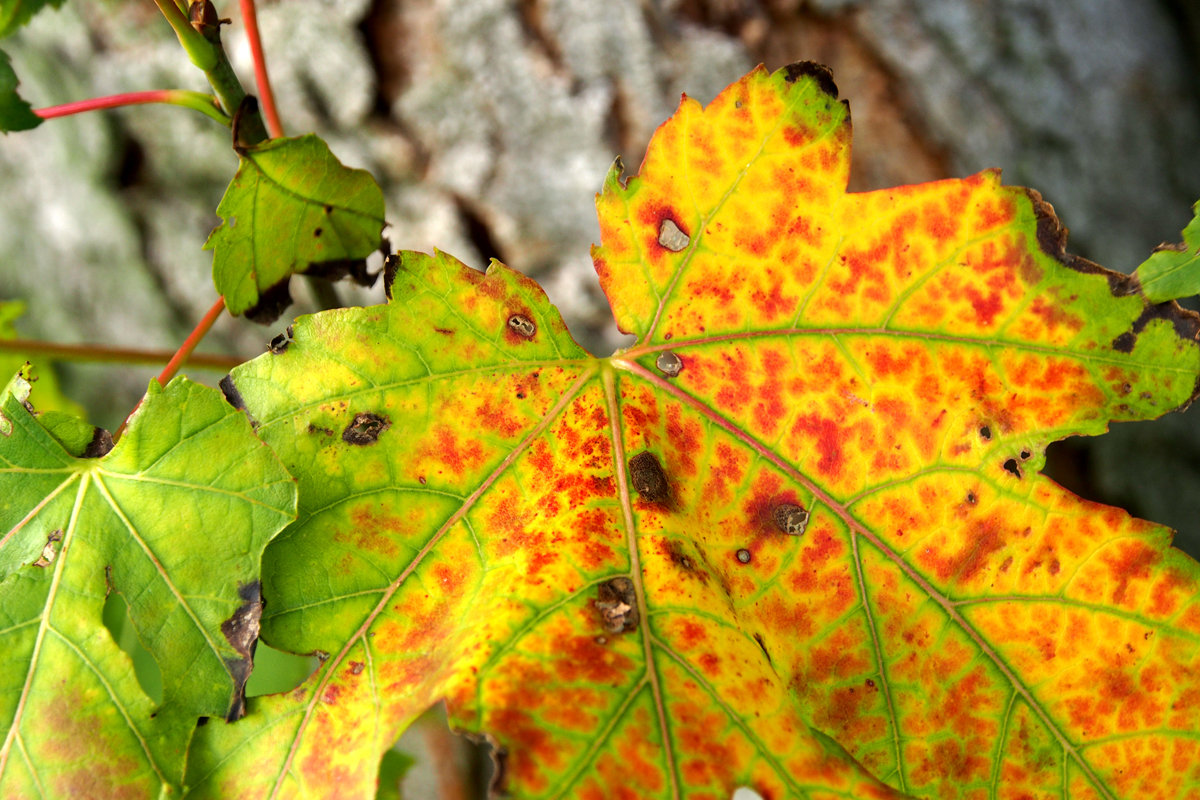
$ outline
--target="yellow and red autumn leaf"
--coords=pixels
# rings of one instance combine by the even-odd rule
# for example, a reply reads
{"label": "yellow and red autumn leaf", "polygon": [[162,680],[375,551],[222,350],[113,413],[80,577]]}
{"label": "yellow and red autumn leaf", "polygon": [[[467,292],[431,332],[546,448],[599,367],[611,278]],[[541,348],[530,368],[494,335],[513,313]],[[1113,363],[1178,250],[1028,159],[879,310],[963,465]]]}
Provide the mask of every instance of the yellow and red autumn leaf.
{"label": "yellow and red autumn leaf", "polygon": [[195,797],[371,797],[379,758],[413,717],[442,698],[458,727],[488,737],[503,754],[505,788],[514,797],[724,798],[744,784],[765,797],[1179,797],[1200,791],[1197,564],[1171,548],[1169,531],[1075,497],[1039,474],[1047,444],[1064,436],[1102,433],[1110,421],[1154,417],[1191,401],[1200,372],[1199,319],[1174,305],[1150,306],[1125,278],[1065,253],[1065,232],[1036,192],[1001,185],[998,174],[847,195],[850,119],[826,69],[806,64],[746,75],[705,108],[688,98],[655,136],[639,174],[625,182],[614,167],[598,199],[603,243],[592,254],[620,326],[639,340],[608,359],[593,359],[575,345],[537,284],[496,263],[483,275],[444,255],[403,254],[390,264],[388,306],[334,311],[298,320],[290,346],[235,371],[236,395],[300,484],[300,515],[265,554],[263,636],[272,646],[322,657],[322,667],[295,692],[254,700],[244,721],[201,727],[189,758],[188,782]]}

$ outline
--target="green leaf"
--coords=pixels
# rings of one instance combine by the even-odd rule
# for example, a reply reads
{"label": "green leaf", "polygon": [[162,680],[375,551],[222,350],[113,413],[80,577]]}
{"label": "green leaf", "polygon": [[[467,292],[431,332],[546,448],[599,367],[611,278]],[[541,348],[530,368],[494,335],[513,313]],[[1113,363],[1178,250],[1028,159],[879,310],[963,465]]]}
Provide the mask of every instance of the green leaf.
{"label": "green leaf", "polygon": [[847,193],[851,125],[827,69],[807,63],[746,75],[704,108],[689,98],[656,133],[637,177],[611,171],[597,200],[602,242],[592,255],[620,327],[637,335],[635,345],[602,360],[581,351],[536,283],[495,262],[484,275],[444,255],[403,254],[389,262],[389,305],[300,317],[290,343],[232,373],[260,434],[299,480],[299,517],[264,553],[264,641],[291,652],[320,654],[321,668],[295,691],[251,700],[246,720],[201,728],[187,765],[195,797],[370,798],[380,757],[418,713],[444,699],[452,726],[490,739],[506,756],[507,791],[515,798],[727,798],[741,785],[768,797],[1178,797],[1199,790],[1200,566],[1170,547],[1170,531],[1076,497],[1039,474],[1048,443],[1072,435],[1100,435],[1111,421],[1153,417],[1192,401],[1200,374],[1200,317],[1173,304],[1154,306],[1130,290],[1130,279],[1068,254],[1060,222],[1035,191],[1000,184],[999,172],[865,193]]}
{"label": "green leaf", "polygon": [[414,765],[414,759],[409,755],[390,748],[384,753],[380,764],[376,800],[402,800],[401,783],[408,770]]}
{"label": "green leaf", "polygon": [[1200,294],[1200,201],[1193,206],[1194,218],[1182,232],[1184,243],[1178,246],[1163,245],[1138,267],[1135,274],[1141,285],[1143,295],[1152,302],[1159,303]]}
{"label": "green leaf", "polygon": [[[181,788],[186,745],[198,716],[235,717],[240,713],[261,611],[259,565],[264,545],[294,517],[295,485],[275,456],[255,437],[245,415],[228,405],[218,391],[179,378],[161,390],[155,382],[119,444],[101,458],[77,459],[43,428],[24,405],[30,386],[18,375],[0,400],[0,548],[0,797],[105,797],[156,798]],[[106,597],[111,590],[122,593],[140,640],[159,664],[164,700],[158,709],[140,689],[131,663],[101,621]]]}
{"label": "green leaf", "polygon": [[368,171],[343,167],[319,137],[311,134],[291,139],[273,139],[261,145],[239,151],[241,165],[216,211],[225,220],[210,236],[204,248],[214,250],[213,275],[217,291],[224,296],[228,310],[263,323],[271,322],[291,303],[287,280],[297,272],[333,278],[348,274],[364,285],[371,285],[376,278],[366,273],[365,258],[380,247],[384,218],[383,193]]}
{"label": "green leaf", "polygon": [[10,57],[0,49],[0,131],[4,133],[27,130],[38,127],[44,120],[32,112],[32,107],[17,94],[18,79],[10,63]]}
{"label": "green leaf", "polygon": [[37,13],[46,6],[57,9],[61,7],[66,0],[0,0],[0,38],[9,36],[19,27],[27,23]]}
{"label": "green leaf", "polygon": [[[34,406],[41,412],[62,411],[81,419],[85,413],[83,407],[66,397],[62,392],[59,381],[50,361],[41,355],[28,355],[17,352],[0,351],[0,374],[7,377],[21,370],[24,378],[34,384],[31,399]],[[13,339],[20,338],[14,323],[25,312],[25,303],[18,301],[0,301],[0,339]]]}

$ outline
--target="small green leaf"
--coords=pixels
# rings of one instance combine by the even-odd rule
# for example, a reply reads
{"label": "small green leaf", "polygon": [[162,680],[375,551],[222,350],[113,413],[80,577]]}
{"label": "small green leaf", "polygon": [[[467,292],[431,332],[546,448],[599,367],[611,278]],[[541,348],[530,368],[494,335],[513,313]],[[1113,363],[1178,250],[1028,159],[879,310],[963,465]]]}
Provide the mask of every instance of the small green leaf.
{"label": "small green leaf", "polygon": [[10,35],[19,27],[25,24],[44,7],[60,8],[66,0],[0,0],[0,39]]}
{"label": "small green leaf", "polygon": [[1163,245],[1138,267],[1135,274],[1141,284],[1144,296],[1152,302],[1159,303],[1200,294],[1200,201],[1193,206],[1194,218],[1182,232],[1184,243],[1179,246]]}
{"label": "small green leaf", "polygon": [[380,246],[384,217],[383,193],[368,171],[344,167],[320,138],[311,134],[291,139],[273,139],[259,146],[238,151],[242,163],[216,212],[225,220],[210,236],[204,248],[214,250],[213,280],[218,291],[225,297],[228,310],[265,324],[274,320],[292,302],[286,284],[293,273],[304,273],[333,278],[349,274],[364,285],[371,285],[375,278],[366,274],[365,259]]}
{"label": "small green leaf", "polygon": [[380,765],[376,800],[401,800],[402,796],[400,785],[405,775],[414,764],[414,760],[410,755],[391,749],[383,754]]}
{"label": "small green leaf", "polygon": [[[19,96],[16,90],[20,82],[10,64],[10,57],[0,49],[0,131],[5,133],[33,129],[44,121],[32,111],[32,107]],[[5,14],[8,10],[6,4],[0,6],[0,25],[4,25]]]}
{"label": "small green leaf", "polygon": [[[26,379],[34,385],[31,401],[39,412],[64,411],[75,417],[85,418],[84,408],[67,398],[62,392],[55,372],[51,369],[49,360],[43,355],[33,356],[19,352],[0,351],[0,376],[10,376],[19,371],[25,372],[25,365],[30,364]],[[21,338],[13,323],[25,312],[25,303],[18,301],[0,301],[0,340]]]}
{"label": "small green leaf", "polygon": [[[198,716],[236,717],[240,713],[262,606],[259,590],[260,557],[265,544],[295,516],[295,485],[281,463],[255,436],[245,415],[227,404],[218,391],[179,378],[161,390],[155,382],[119,444],[103,457],[78,459],[60,445],[25,407],[29,384],[18,375],[0,397],[0,657],[0,797],[165,797],[182,785],[185,750]],[[158,707],[141,689],[132,663],[103,624],[103,608],[110,592],[121,592],[139,639],[161,668],[162,704]]]}

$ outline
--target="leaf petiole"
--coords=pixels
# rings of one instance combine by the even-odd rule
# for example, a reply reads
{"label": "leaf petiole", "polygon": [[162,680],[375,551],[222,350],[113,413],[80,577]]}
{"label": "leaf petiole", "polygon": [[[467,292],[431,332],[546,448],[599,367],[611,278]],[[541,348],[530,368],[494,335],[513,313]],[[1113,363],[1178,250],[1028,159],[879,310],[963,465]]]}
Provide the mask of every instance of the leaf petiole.
{"label": "leaf petiole", "polygon": [[162,12],[175,32],[180,42],[193,64],[206,73],[210,72],[218,65],[218,48],[194,26],[175,0],[155,0],[156,4]]}
{"label": "leaf petiole", "polygon": [[279,117],[269,79],[260,35],[257,23],[256,9],[254,0],[240,0],[240,9],[250,47],[255,73],[255,78],[268,128],[272,138],[284,137],[284,130]]}
{"label": "leaf petiole", "polygon": [[231,118],[223,112],[214,96],[199,92],[183,90],[156,90],[150,91],[126,93],[85,100],[33,110],[35,114],[43,119],[61,117],[96,110],[142,104],[171,104],[193,109],[228,127],[231,125]]}
{"label": "leaf petiole", "polygon": [[[222,295],[206,313],[161,372],[157,379],[160,386],[165,387],[189,359],[193,351],[225,310],[225,301]],[[124,432],[131,418],[141,405],[141,400],[122,423],[113,435],[113,440],[117,441]]]}

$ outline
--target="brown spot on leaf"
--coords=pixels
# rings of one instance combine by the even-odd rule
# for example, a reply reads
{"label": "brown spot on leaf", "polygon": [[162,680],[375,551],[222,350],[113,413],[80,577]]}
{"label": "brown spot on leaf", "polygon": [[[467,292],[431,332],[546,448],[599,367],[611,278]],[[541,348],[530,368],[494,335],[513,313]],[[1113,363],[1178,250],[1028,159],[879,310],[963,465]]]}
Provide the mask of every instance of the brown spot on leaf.
{"label": "brown spot on leaf", "polygon": [[739,562],[743,564],[750,563],[752,557],[751,552],[747,549],[743,548],[736,551],[736,557]]}
{"label": "brown spot on leaf", "polygon": [[782,532],[789,535],[800,536],[805,532],[809,519],[809,513],[804,509],[796,505],[784,503],[777,506],[772,513],[772,518],[777,528]]}
{"label": "brown spot on leaf", "polygon": [[62,540],[62,530],[56,530],[49,534],[41,555],[32,565],[38,567],[45,567],[50,565],[54,560],[57,554],[52,544]]}
{"label": "brown spot on leaf", "polygon": [[649,451],[642,451],[631,458],[629,462],[632,484],[641,497],[650,502],[657,503],[665,503],[669,498],[669,485],[664,471],[657,457]]}
{"label": "brown spot on leaf", "polygon": [[673,351],[665,350],[660,352],[656,359],[656,365],[663,373],[669,377],[675,377],[683,370],[683,362]]}
{"label": "brown spot on leaf", "polygon": [[514,314],[508,318],[508,327],[522,337],[527,339],[532,338],[535,334],[537,329],[533,321],[524,315],[520,314]]}
{"label": "brown spot on leaf", "polygon": [[664,218],[661,223],[659,231],[658,243],[663,247],[673,252],[679,252],[685,249],[690,242],[690,238],[671,218]]}
{"label": "brown spot on leaf", "polygon": [[632,580],[625,577],[617,577],[598,585],[598,597],[593,603],[606,630],[613,634],[636,630],[639,620],[636,597]]}
{"label": "brown spot on leaf", "polygon": [[390,421],[385,417],[368,412],[359,412],[342,433],[342,440],[349,444],[360,446],[372,445],[377,441],[380,435],[391,427]]}
{"label": "brown spot on leaf", "polygon": [[110,432],[97,426],[94,429],[93,437],[85,449],[82,456],[84,458],[99,458],[108,454],[114,448],[114,443]]}
{"label": "brown spot on leaf", "polygon": [[221,630],[228,642],[241,657],[237,659],[226,659],[225,663],[234,683],[233,695],[226,717],[226,722],[233,722],[245,715],[245,687],[253,667],[253,657],[259,633],[263,604],[261,598],[261,585],[258,580],[239,586],[238,593],[243,603],[228,620],[222,623]]}

